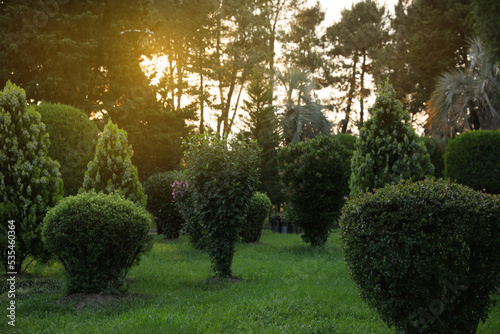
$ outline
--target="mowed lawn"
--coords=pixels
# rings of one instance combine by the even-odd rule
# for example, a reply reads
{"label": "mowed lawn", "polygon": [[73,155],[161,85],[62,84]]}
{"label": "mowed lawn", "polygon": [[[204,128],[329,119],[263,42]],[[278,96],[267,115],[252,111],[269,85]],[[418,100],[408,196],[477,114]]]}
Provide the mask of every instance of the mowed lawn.
{"label": "mowed lawn", "polygon": [[[83,304],[81,298],[70,298],[69,302],[61,302],[63,269],[57,263],[47,266],[36,264],[31,271],[37,279],[19,279],[17,283],[16,309],[16,328],[8,327],[6,315],[2,315],[0,333],[202,333],[396,333],[383,323],[379,316],[360,300],[357,289],[349,277],[340,247],[338,233],[332,234],[325,248],[313,248],[303,243],[299,235],[274,234],[265,230],[259,244],[238,244],[233,262],[233,274],[239,278],[228,282],[218,283],[207,279],[213,276],[207,254],[191,247],[186,237],[173,241],[164,241],[156,236],[154,247],[128,275],[129,297],[122,300],[109,300],[104,296],[97,296],[92,303]],[[496,306],[491,312],[488,320],[480,325],[478,333],[500,333],[500,306]],[[6,314],[7,296],[4,291],[0,298],[2,312]]]}

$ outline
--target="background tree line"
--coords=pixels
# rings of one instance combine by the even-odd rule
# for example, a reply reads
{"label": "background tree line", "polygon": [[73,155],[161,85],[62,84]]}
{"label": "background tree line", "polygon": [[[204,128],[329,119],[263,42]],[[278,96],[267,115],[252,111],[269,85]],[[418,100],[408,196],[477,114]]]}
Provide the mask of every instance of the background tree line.
{"label": "background tree line", "polygon": [[[71,105],[86,112],[102,129],[108,118],[126,130],[134,152],[133,161],[142,180],[158,172],[176,168],[182,156],[181,142],[192,129],[201,132],[208,130],[224,135],[233,132],[239,125],[242,135],[258,139],[265,155],[263,174],[269,176],[262,184],[272,188],[271,180],[276,177],[276,150],[279,145],[310,138],[320,132],[329,133],[333,130],[325,115],[338,113],[341,118],[333,132],[358,132],[367,117],[367,102],[372,93],[373,83],[382,84],[388,77],[404,107],[411,113],[415,126],[425,126],[417,115],[436,112],[426,107],[443,73],[456,69],[465,69],[471,64],[469,41],[476,33],[485,45],[485,53],[490,64],[498,63],[498,28],[499,6],[494,1],[474,0],[400,0],[392,12],[371,0],[361,1],[343,10],[339,20],[325,28],[325,13],[319,2],[311,4],[303,0],[138,0],[80,1],[48,0],[36,1],[14,0],[0,3],[0,82],[12,81],[25,89],[31,104],[41,101]],[[146,75],[141,65],[143,59],[164,56],[169,62],[157,85],[151,85],[151,78],[157,74]],[[468,100],[464,116],[472,129],[490,127],[477,121],[482,109],[474,98]],[[315,91],[328,87],[332,93],[325,100],[318,99]],[[429,117],[430,121],[452,122],[454,117]],[[498,94],[492,89],[490,105],[497,106]],[[498,69],[494,66],[489,69],[492,79],[498,78]],[[493,108],[493,121],[498,120],[498,108]],[[453,111],[441,105],[441,115]],[[285,87],[286,93],[278,94],[278,85]],[[209,109],[216,119],[209,124]],[[448,97],[450,91],[445,86],[441,91]],[[468,127],[456,127],[454,131],[464,131]],[[445,131],[444,137],[455,135]]]}

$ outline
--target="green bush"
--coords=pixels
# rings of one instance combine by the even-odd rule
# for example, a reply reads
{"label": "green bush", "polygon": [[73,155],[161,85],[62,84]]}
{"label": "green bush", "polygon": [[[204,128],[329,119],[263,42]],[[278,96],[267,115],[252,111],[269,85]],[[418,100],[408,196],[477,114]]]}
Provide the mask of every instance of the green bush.
{"label": "green bush", "polygon": [[[24,90],[13,84],[9,81],[0,93],[0,242],[0,260],[6,272],[21,272],[27,268],[22,268],[23,261],[29,256],[45,257],[46,253],[41,238],[41,224],[47,210],[54,205],[63,197],[63,183],[59,169],[59,164],[48,156],[49,137],[45,130],[45,126],[41,121],[41,116],[32,107],[28,107]],[[15,260],[10,257],[14,252]],[[14,221],[11,225],[8,221]]]}
{"label": "green bush", "polygon": [[479,320],[485,320],[493,301],[492,296],[500,282],[500,263],[497,258],[500,244],[500,198],[473,190],[461,185],[442,180],[428,179],[413,183],[406,181],[367,193],[349,200],[343,209],[340,225],[343,251],[351,275],[361,291],[362,298],[379,313],[389,326],[393,325],[403,333],[475,333]]}
{"label": "green bush", "polygon": [[269,197],[265,194],[257,192],[251,197],[249,204],[245,223],[244,223],[240,232],[241,237],[243,242],[248,243],[254,243],[259,241],[262,231],[263,225],[265,220],[268,216],[272,205]]}
{"label": "green bush", "polygon": [[359,137],[356,143],[356,150],[352,159],[350,183],[351,196],[370,190],[382,187],[388,183],[395,183],[402,179],[421,180],[427,175],[432,175],[434,170],[424,144],[419,138],[412,127],[409,113],[403,110],[401,102],[396,99],[396,93],[390,84],[386,83],[384,88],[379,87],[379,93],[374,105],[370,111],[372,116],[364,123],[364,127],[360,131]]}
{"label": "green bush", "polygon": [[330,229],[336,225],[341,209],[345,202],[345,198],[349,193],[348,183],[350,171],[349,167],[352,154],[335,136],[330,137],[319,135],[313,139],[286,146],[280,149],[279,156],[279,164],[280,176],[287,205],[287,220],[293,220],[304,232],[302,236],[304,241],[314,246],[324,245],[328,238]]}
{"label": "green bush", "polygon": [[500,194],[500,131],[484,131],[478,131],[466,132],[449,142],[447,146],[447,151],[445,155],[445,176],[457,182],[471,187],[477,190],[483,190],[489,193],[496,194]]}
{"label": "green bush", "polygon": [[425,145],[430,158],[430,161],[434,167],[434,171],[433,176],[437,178],[442,178],[444,174],[444,158],[443,154],[440,149],[438,143],[433,138],[424,136],[419,138]]}
{"label": "green bush", "polygon": [[124,279],[130,267],[138,262],[140,256],[151,248],[151,239],[148,235],[150,230],[151,220],[149,213],[143,208],[124,198],[118,193],[108,195],[92,191],[63,199],[59,204],[48,212],[44,220],[43,229],[43,239],[48,249],[57,255],[65,269],[67,277],[67,293],[91,293],[103,291],[113,292],[118,291],[122,288]]}
{"label": "green bush", "polygon": [[339,140],[347,149],[351,151],[355,151],[355,146],[357,139],[357,137],[351,134],[343,133],[339,133],[335,135]]}
{"label": "green bush", "polygon": [[174,239],[179,237],[184,221],[174,201],[172,184],[180,179],[181,172],[177,171],[169,171],[167,172],[159,173],[152,176],[144,183],[144,190],[148,198],[146,208],[150,212],[156,217],[157,230],[158,234],[164,234],[166,238]]}
{"label": "green bush", "polygon": [[58,161],[61,166],[60,170],[64,183],[64,192],[65,196],[74,195],[78,193],[79,186],[81,187],[88,162],[93,159],[99,131],[97,127],[84,112],[71,106],[58,104],[42,103],[34,108],[42,115],[42,122],[45,124],[50,137],[50,145],[48,153],[51,158]]}
{"label": "green bush", "polygon": [[257,186],[259,175],[260,151],[255,141],[249,142],[237,140],[218,139],[214,136],[205,134],[191,137],[187,143],[187,149],[185,153],[185,161],[190,189],[194,208],[198,213],[205,237],[206,247],[210,257],[214,271],[217,276],[226,277],[231,276],[231,267],[235,244],[238,239],[238,234],[245,219],[247,206]]}
{"label": "green bush", "polygon": [[125,198],[145,207],[147,199],[144,193],[142,185],[138,177],[137,168],[132,164],[131,159],[133,153],[132,147],[128,145],[127,134],[124,130],[119,129],[117,125],[113,124],[110,119],[105,127],[101,136],[99,137],[94,158],[88,165],[81,191],[88,191],[93,190],[107,194],[118,192]]}
{"label": "green bush", "polygon": [[194,248],[202,250],[206,249],[206,234],[204,230],[200,215],[195,206],[192,193],[192,189],[187,180],[187,174],[185,170],[179,172],[178,178],[172,185],[173,190],[172,194],[175,205],[184,221],[182,231],[188,235],[191,244]]}

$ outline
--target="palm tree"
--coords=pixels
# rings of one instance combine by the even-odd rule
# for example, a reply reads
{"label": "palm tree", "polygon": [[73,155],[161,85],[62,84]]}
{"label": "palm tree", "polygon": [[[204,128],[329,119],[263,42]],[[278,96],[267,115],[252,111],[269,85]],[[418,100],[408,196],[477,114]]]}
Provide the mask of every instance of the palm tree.
{"label": "palm tree", "polygon": [[[286,93],[286,104],[283,106],[285,110],[281,122],[282,133],[286,144],[293,143],[315,137],[318,133],[330,134],[331,125],[322,111],[323,107],[315,102],[311,96],[313,85],[308,74],[296,68],[291,68],[283,73],[277,69],[276,72],[276,79],[285,87]],[[296,102],[294,102],[294,94],[296,91]]]}
{"label": "palm tree", "polygon": [[489,59],[479,39],[475,38],[470,41],[470,50],[469,54],[470,66],[466,69],[456,69],[442,75],[439,79],[435,89],[427,106],[427,111],[429,115],[428,124],[432,134],[443,139],[452,138],[458,133],[473,129],[496,130],[500,128],[500,67]]}

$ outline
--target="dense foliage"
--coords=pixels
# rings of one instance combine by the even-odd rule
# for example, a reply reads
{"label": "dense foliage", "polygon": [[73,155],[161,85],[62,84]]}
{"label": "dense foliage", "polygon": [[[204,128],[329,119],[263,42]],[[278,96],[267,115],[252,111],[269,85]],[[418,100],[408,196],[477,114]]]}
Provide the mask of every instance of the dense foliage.
{"label": "dense foliage", "polygon": [[500,282],[500,263],[497,258],[500,236],[500,199],[448,181],[428,179],[418,182],[403,181],[350,199],[343,210],[341,221],[343,249],[346,262],[352,277],[361,291],[362,298],[372,307],[376,309],[389,326],[393,325],[401,331],[407,333],[475,333],[479,321],[486,318],[493,301],[492,295]]}
{"label": "dense foliage", "polygon": [[279,164],[280,178],[290,217],[289,219],[295,220],[305,233],[301,236],[304,241],[314,246],[325,245],[331,228],[335,226],[342,207],[349,192],[348,182],[350,170],[349,166],[352,154],[335,136],[331,137],[320,135],[313,139],[283,147],[279,153]]}
{"label": "dense foliage", "polygon": [[149,250],[151,245],[151,239],[148,235],[150,230],[151,220],[149,213],[143,208],[138,206],[116,193],[108,195],[92,191],[63,199],[59,204],[48,212],[44,220],[43,231],[43,239],[50,251],[56,254],[63,265],[67,276],[67,293],[91,293],[105,291],[117,292],[122,288],[123,282],[131,266],[138,263],[140,255]]}
{"label": "dense foliage", "polygon": [[259,174],[260,152],[256,142],[222,139],[206,134],[191,137],[187,144],[185,155],[185,162],[188,176],[188,180],[194,207],[199,215],[206,241],[206,249],[209,253],[214,271],[217,276],[228,277],[232,275],[231,268],[235,244],[238,238],[238,234],[245,219],[248,204],[257,186]]}
{"label": "dense foliage", "polygon": [[[0,236],[1,261],[7,272],[21,272],[23,261],[30,255],[36,257],[44,254],[44,248],[41,238],[41,224],[47,210],[56,204],[63,194],[63,183],[59,169],[59,164],[48,156],[48,149],[50,144],[49,139],[45,126],[41,121],[40,114],[27,104],[25,91],[9,81],[0,93],[0,228],[2,232]],[[15,228],[8,227],[12,219]],[[8,235],[16,237],[13,240]]]}
{"label": "dense foliage", "polygon": [[154,215],[156,219],[157,233],[160,234],[164,234],[166,238],[173,239],[178,238],[184,221],[175,204],[173,194],[174,189],[173,185],[175,181],[179,180],[180,172],[178,171],[170,171],[152,175],[144,184],[144,190],[147,196],[147,202],[146,209]]}
{"label": "dense foliage", "polygon": [[496,194],[500,194],[500,131],[469,131],[462,134],[448,143],[445,158],[445,176],[457,182],[468,186],[480,191],[484,190],[488,193]]}
{"label": "dense foliage", "polygon": [[264,193],[256,192],[251,198],[248,205],[248,209],[245,222],[242,226],[240,233],[243,242],[248,243],[254,243],[259,241],[262,231],[263,225],[265,220],[268,216],[272,205],[270,200],[268,196]]}
{"label": "dense foliage", "polygon": [[387,183],[396,182],[402,179],[421,180],[427,175],[432,174],[434,170],[424,144],[419,138],[412,127],[409,112],[402,110],[402,104],[396,98],[396,93],[390,84],[386,83],[384,88],[379,87],[379,94],[371,111],[371,118],[365,122],[365,127],[361,129],[356,145],[356,150],[352,159],[350,183],[351,196],[369,190],[381,187]]}
{"label": "dense foliage", "polygon": [[88,115],[80,110],[68,105],[43,103],[34,107],[42,115],[42,121],[45,125],[50,137],[50,145],[48,153],[51,158],[58,161],[61,165],[60,170],[64,183],[64,192],[65,196],[73,195],[77,194],[79,187],[81,187],[88,162],[93,158],[99,131],[96,125],[89,119]]}
{"label": "dense foliage", "polygon": [[144,207],[146,206],[146,197],[144,193],[142,185],[138,177],[137,168],[132,164],[131,159],[133,153],[132,147],[128,145],[127,136],[126,132],[118,128],[118,126],[109,121],[98,141],[94,158],[88,165],[81,191],[89,191],[93,189],[97,192],[102,192],[109,194],[117,191],[126,198]]}
{"label": "dense foliage", "polygon": [[430,158],[430,161],[434,167],[434,172],[433,176],[437,178],[443,177],[444,173],[444,156],[440,148],[438,143],[435,139],[431,137],[424,136],[419,138],[425,145]]}

